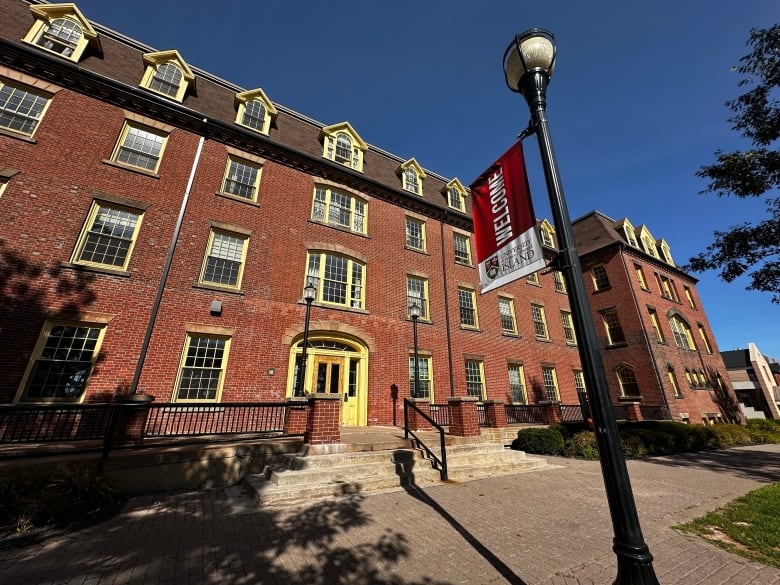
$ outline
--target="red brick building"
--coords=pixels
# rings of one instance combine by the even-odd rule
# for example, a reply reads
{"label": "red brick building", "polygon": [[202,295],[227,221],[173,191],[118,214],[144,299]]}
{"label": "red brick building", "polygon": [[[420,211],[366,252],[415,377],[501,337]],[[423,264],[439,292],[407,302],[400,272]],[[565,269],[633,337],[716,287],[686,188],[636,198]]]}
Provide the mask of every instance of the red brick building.
{"label": "red brick building", "polygon": [[573,228],[588,290],[592,293],[590,303],[597,330],[601,332],[600,347],[613,401],[633,401],[665,407],[673,420],[705,423],[736,422],[743,419],[734,393],[728,383],[728,374],[695,286],[697,280],[676,266],[667,241],[653,237],[646,225],[634,227],[628,219],[617,221],[595,211],[574,221]]}
{"label": "red brick building", "polygon": [[[307,309],[301,292],[308,283],[314,286],[303,391],[340,394],[343,425],[387,425],[398,419],[404,397],[410,395],[414,335],[409,306],[417,302],[423,311],[418,324],[421,391],[434,402],[465,395],[530,404],[553,401],[576,405],[583,382],[563,280],[554,272],[544,273],[481,296],[474,262],[469,194],[459,179],[443,176],[370,145],[347,121],[323,125],[272,101],[260,87],[240,88],[195,67],[175,50],[157,51],[89,21],[74,5],[18,0],[0,1],[0,253],[0,403],[110,401],[129,392],[149,393],[159,402],[279,401],[295,393]],[[695,365],[690,355],[671,346],[638,346],[605,351],[610,369],[628,363],[635,371],[644,404],[663,406],[669,390],[652,373],[652,363],[672,364],[678,378]],[[675,418],[716,410],[713,391],[683,392],[683,399],[668,404]],[[611,275],[628,250],[615,255],[611,250],[587,250],[586,260],[606,265],[617,291],[632,286]],[[663,269],[688,286],[699,308],[691,308],[715,344],[690,278],[669,264]],[[627,336],[651,326],[644,314],[622,315]],[[724,368],[707,353],[699,367],[707,374]],[[658,314],[686,306],[655,298]],[[544,221],[539,228],[551,246],[555,231]],[[593,297],[599,311],[608,294]]]}

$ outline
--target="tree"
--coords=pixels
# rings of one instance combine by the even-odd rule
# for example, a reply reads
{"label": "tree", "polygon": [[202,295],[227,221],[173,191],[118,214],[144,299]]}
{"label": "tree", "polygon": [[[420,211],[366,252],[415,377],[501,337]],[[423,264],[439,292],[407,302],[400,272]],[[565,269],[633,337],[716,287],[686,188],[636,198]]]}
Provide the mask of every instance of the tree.
{"label": "tree", "polygon": [[776,195],[780,180],[780,155],[777,144],[780,133],[780,102],[777,95],[780,90],[780,23],[765,29],[752,29],[747,43],[753,51],[742,58],[733,70],[744,76],[738,83],[739,87],[750,86],[749,91],[725,104],[735,115],[729,119],[733,129],[751,142],[751,149],[732,152],[715,151],[715,164],[700,167],[696,175],[711,182],[702,193],[714,193],[719,196],[733,195],[740,198],[756,197],[775,192],[766,199],[768,217],[756,224],[748,222],[732,227],[727,231],[715,231],[713,243],[704,251],[689,260],[688,269],[697,272],[715,269],[724,281],[731,282],[746,273],[751,280],[746,289],[773,293],[772,302],[780,303],[780,197]]}

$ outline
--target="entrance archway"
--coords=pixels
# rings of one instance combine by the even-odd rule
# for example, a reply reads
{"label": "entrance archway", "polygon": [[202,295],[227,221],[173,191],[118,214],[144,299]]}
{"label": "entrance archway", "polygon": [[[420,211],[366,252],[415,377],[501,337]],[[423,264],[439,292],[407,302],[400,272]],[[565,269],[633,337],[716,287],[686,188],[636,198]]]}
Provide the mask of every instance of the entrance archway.
{"label": "entrance archway", "polygon": [[[315,392],[319,393],[338,394],[341,398],[341,426],[365,426],[367,422],[367,412],[368,348],[362,341],[339,333],[320,331],[309,335],[303,389],[304,394]],[[287,396],[292,396],[297,385],[300,362],[302,355],[302,337],[298,337],[291,346],[287,390]]]}

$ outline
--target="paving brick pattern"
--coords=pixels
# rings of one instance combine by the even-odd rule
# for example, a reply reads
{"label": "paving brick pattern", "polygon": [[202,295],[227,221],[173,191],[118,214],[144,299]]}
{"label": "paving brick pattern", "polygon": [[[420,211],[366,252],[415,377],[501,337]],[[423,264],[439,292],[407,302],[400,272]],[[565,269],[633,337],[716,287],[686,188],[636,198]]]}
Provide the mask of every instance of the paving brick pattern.
{"label": "paving brick pattern", "polygon": [[[135,497],[116,518],[77,533],[50,537],[22,546],[0,546],[0,583],[18,585],[221,584],[465,584],[509,583],[535,585],[608,584],[615,579],[615,558],[611,550],[612,533],[599,463],[550,458],[559,468],[415,490],[401,490],[367,496],[355,495],[293,507],[255,507],[235,489]],[[780,585],[780,570],[734,556],[695,537],[676,532],[672,526],[699,516],[755,488],[780,479],[780,446],[763,446],[630,462],[628,466],[645,538],[655,558],[654,566],[661,585]]]}

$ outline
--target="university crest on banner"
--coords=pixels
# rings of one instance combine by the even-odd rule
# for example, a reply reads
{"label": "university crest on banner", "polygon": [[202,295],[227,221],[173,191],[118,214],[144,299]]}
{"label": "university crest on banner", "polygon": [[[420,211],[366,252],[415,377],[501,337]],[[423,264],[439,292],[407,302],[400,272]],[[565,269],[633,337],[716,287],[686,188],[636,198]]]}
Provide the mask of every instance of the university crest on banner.
{"label": "university crest on banner", "polygon": [[482,294],[544,268],[545,264],[540,243],[535,227],[535,216],[529,190],[522,149],[522,143],[518,141],[471,185],[474,232]]}

